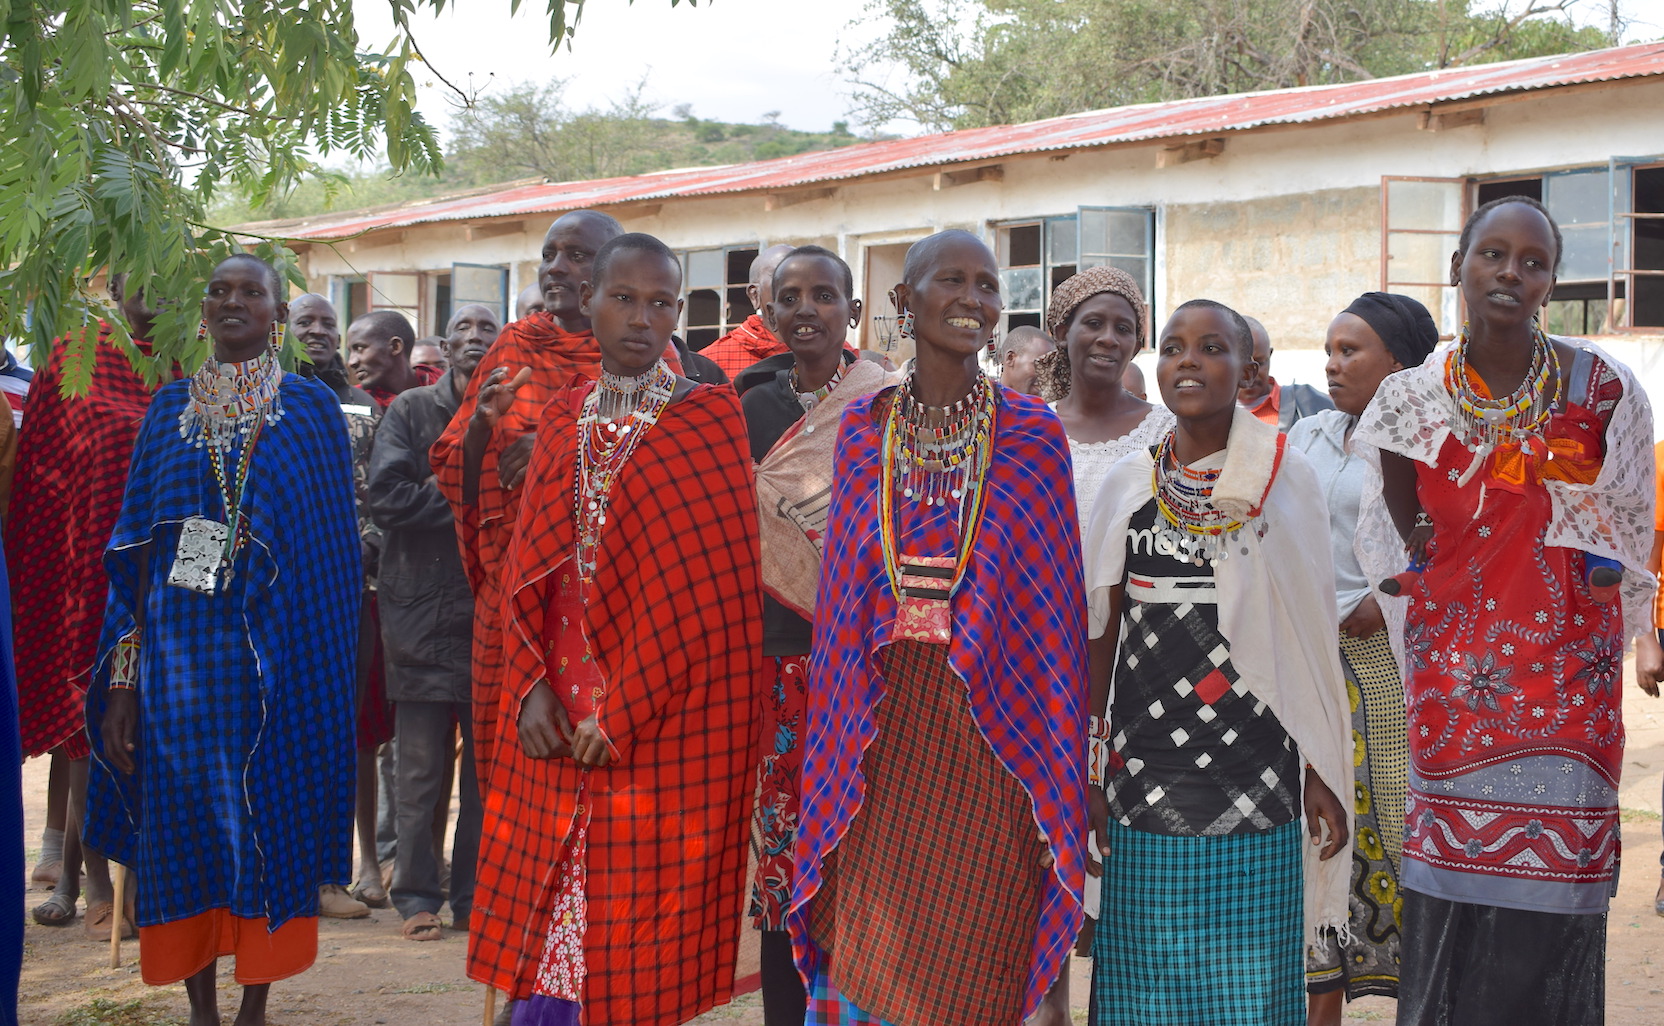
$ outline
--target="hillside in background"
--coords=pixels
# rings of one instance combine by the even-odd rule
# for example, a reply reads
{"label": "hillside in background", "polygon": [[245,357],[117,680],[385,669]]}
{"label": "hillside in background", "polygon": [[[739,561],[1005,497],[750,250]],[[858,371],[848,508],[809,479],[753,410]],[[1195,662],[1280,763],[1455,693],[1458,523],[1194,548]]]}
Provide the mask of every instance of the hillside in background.
{"label": "hillside in background", "polygon": [[571,112],[560,100],[564,83],[558,80],[547,85],[517,85],[499,95],[482,97],[455,119],[445,147],[445,169],[438,177],[413,174],[393,176],[383,168],[366,171],[331,171],[258,208],[242,196],[227,196],[212,212],[217,223],[234,224],[405,202],[516,180],[572,181],[639,174],[672,168],[732,164],[841,147],[881,136],[856,136],[842,120],[826,132],[801,131],[781,124],[773,113],[753,124],[700,119],[684,104],[669,117],[655,116],[655,107],[641,97],[644,83],[608,108]]}

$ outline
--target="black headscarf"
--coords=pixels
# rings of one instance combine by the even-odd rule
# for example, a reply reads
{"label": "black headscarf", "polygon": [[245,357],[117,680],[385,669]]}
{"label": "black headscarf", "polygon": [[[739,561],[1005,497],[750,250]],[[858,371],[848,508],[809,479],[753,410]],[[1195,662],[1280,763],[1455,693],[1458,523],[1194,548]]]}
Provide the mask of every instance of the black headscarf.
{"label": "black headscarf", "polygon": [[1344,311],[1365,321],[1383,342],[1398,363],[1407,369],[1421,365],[1437,346],[1439,335],[1435,321],[1422,303],[1408,296],[1381,292],[1369,292],[1360,296]]}

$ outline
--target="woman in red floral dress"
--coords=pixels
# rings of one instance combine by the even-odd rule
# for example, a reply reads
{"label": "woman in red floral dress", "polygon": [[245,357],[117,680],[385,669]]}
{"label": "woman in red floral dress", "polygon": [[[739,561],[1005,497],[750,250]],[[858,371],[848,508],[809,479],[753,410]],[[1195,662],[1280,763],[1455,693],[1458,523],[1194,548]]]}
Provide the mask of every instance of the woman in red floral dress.
{"label": "woman in red floral dress", "polygon": [[[1651,417],[1647,399],[1628,369],[1582,341],[1549,337],[1534,316],[1550,297],[1562,247],[1558,228],[1539,203],[1512,197],[1482,206],[1468,222],[1452,260],[1452,284],[1460,287],[1471,318],[1456,345],[1385,381],[1355,434],[1381,448],[1385,500],[1411,552],[1430,560],[1411,593],[1406,630],[1409,777],[1401,886],[1405,892],[1400,1024],[1602,1023],[1606,916],[1618,860],[1617,790],[1623,737],[1620,681],[1625,640],[1647,627],[1653,579],[1644,568],[1652,530]],[[1587,581],[1590,555],[1619,561],[1625,569],[1618,601],[1601,602]]]}

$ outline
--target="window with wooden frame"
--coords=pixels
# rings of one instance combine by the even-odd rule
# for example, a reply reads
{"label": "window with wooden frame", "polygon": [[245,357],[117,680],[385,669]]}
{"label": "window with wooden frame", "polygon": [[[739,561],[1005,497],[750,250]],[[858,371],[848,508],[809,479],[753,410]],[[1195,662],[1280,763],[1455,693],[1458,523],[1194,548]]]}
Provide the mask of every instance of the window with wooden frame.
{"label": "window with wooden frame", "polygon": [[1579,336],[1664,329],[1664,157],[1613,157],[1607,164],[1484,179],[1383,177],[1382,289],[1414,295],[1434,312],[1446,337],[1458,331],[1462,317],[1457,291],[1448,286],[1449,263],[1468,213],[1488,202],[1510,196],[1523,196],[1542,201],[1560,228],[1564,245],[1556,286],[1542,318],[1546,330],[1556,334]]}

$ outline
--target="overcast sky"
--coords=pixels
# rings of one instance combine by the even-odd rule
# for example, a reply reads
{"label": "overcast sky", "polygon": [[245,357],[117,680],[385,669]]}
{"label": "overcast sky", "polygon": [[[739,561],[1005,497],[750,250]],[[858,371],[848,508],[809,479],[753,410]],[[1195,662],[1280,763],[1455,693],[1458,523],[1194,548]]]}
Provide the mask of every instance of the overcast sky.
{"label": "overcast sky", "polygon": [[[571,50],[549,51],[545,0],[525,0],[518,16],[510,17],[508,0],[461,0],[436,18],[428,12],[415,26],[416,41],[435,69],[461,88],[491,88],[490,80],[540,81],[571,77],[570,104],[580,109],[622,96],[644,74],[649,76],[648,95],[666,115],[680,103],[691,103],[697,116],[735,122],[758,122],[769,111],[779,111],[783,123],[802,130],[828,130],[833,121],[847,119],[847,88],[837,75],[837,42],[858,39],[867,28],[844,29],[847,23],[862,16],[865,0],[702,0],[695,9],[684,0],[673,8],[668,0],[588,0]],[[383,46],[392,31],[386,0],[355,0],[354,9],[363,45]],[[443,86],[416,68],[423,109],[430,119],[443,124],[454,109]]]}
{"label": "overcast sky", "polygon": [[[648,95],[666,115],[677,105],[689,102],[697,116],[735,122],[758,122],[766,112],[779,111],[782,123],[797,129],[823,131],[848,116],[849,85],[839,73],[839,50],[878,36],[881,26],[863,21],[868,0],[700,0],[698,8],[663,0],[588,0],[572,49],[549,52],[544,0],[524,0],[519,16],[510,17],[508,0],[461,0],[436,17],[426,10],[415,23],[417,42],[438,72],[463,89],[491,89],[495,83],[570,77],[570,104],[581,109],[620,97],[644,74],[649,75]],[[354,0],[361,42],[368,47],[382,47],[392,35],[387,0]],[[1620,9],[1632,22],[1629,40],[1664,36],[1664,0],[1620,0]],[[421,107],[430,120],[444,127],[454,108],[443,85],[417,68]],[[1579,19],[1605,25],[1607,0],[1582,0],[1573,8]],[[889,131],[913,132],[913,126],[891,125]]]}

